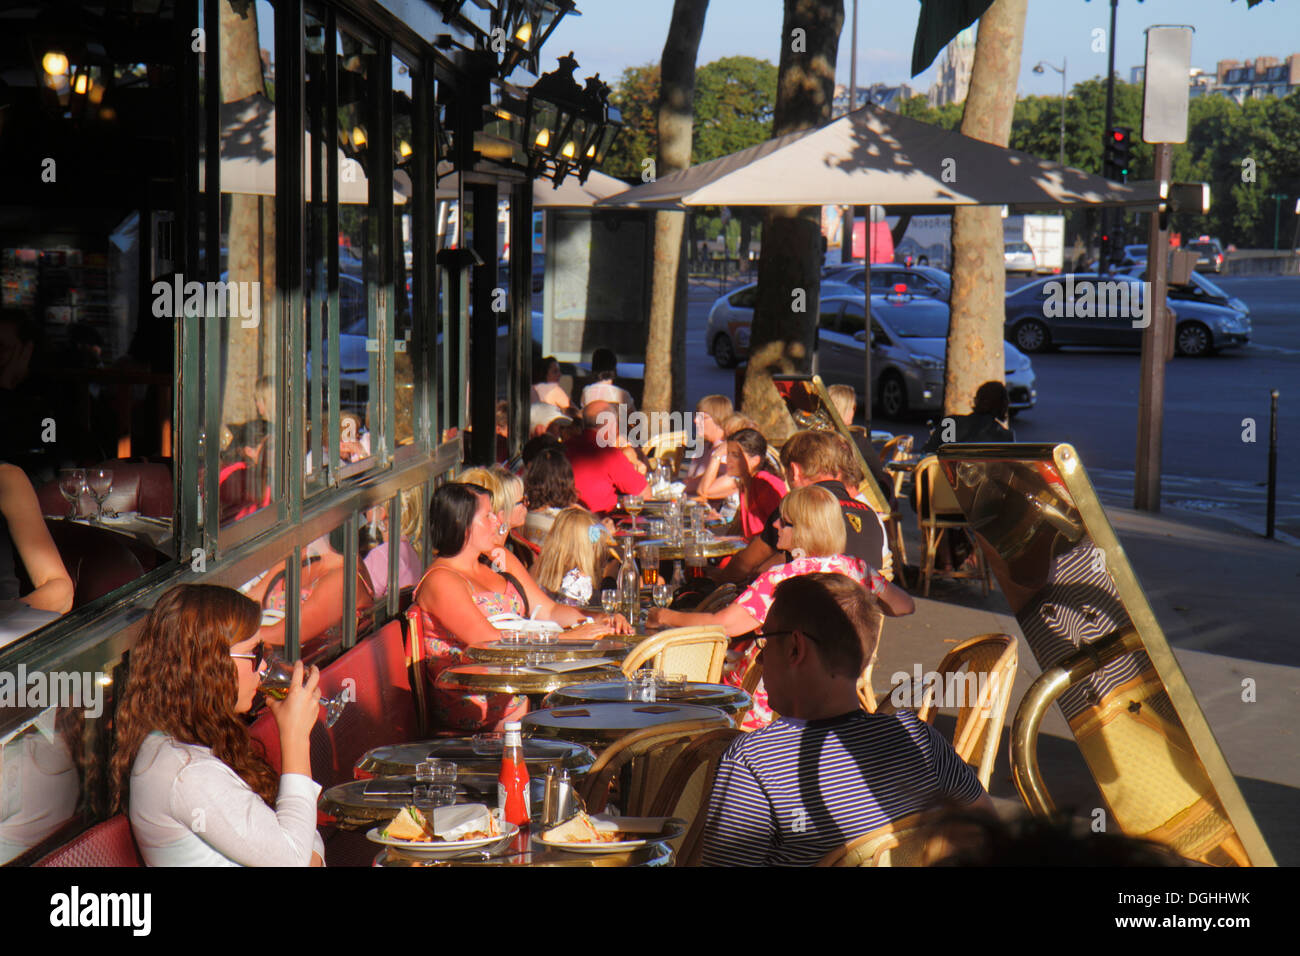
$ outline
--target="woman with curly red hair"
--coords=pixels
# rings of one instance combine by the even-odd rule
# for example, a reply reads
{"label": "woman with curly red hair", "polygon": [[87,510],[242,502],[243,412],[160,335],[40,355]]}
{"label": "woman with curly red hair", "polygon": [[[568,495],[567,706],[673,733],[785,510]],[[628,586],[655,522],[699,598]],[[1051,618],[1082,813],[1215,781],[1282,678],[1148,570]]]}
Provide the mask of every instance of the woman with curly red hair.
{"label": "woman with curly red hair", "polygon": [[294,665],[293,682],[284,701],[266,700],[279,728],[283,767],[278,779],[238,715],[250,711],[257,689],[264,646],[259,634],[261,611],[256,603],[231,588],[195,584],[172,588],[155,603],[129,656],[130,672],[116,714],[116,746],[111,765],[115,811],[126,808],[144,860],[151,866],[321,865],[324,845],[316,831],[316,802],[321,788],[311,778],[309,736],[319,714],[319,672],[314,666],[305,677],[301,661]]}

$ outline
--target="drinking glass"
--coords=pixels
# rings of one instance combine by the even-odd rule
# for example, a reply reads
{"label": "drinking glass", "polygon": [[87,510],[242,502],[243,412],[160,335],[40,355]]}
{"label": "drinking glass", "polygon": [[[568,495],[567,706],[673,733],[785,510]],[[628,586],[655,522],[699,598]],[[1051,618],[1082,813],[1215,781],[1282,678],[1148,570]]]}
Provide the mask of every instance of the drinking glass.
{"label": "drinking glass", "polygon": [[702,543],[696,541],[686,545],[684,553],[688,578],[707,578],[705,549]]}
{"label": "drinking glass", "polygon": [[500,639],[502,644],[511,645],[521,645],[526,643],[528,636],[526,632],[514,630],[503,631]]}
{"label": "drinking glass", "polygon": [[642,553],[641,558],[642,586],[653,587],[659,579],[660,552],[657,545],[646,545],[641,549]]}
{"label": "drinking glass", "polygon": [[97,510],[95,522],[99,524],[103,523],[103,505],[112,490],[113,478],[112,469],[98,468],[87,470],[86,479],[86,484],[97,505]]}
{"label": "drinking glass", "polygon": [[683,690],[687,682],[686,675],[675,673],[661,673],[657,675],[657,687],[662,690],[675,692]]}
{"label": "drinking glass", "polygon": [[[287,696],[293,680],[293,663],[285,659],[275,652],[268,649],[259,674],[260,680],[259,689],[264,695],[283,701]],[[327,727],[333,727],[340,717],[346,702],[340,694],[332,698],[322,697],[319,704],[325,708],[325,723]]]}
{"label": "drinking glass", "polygon": [[644,702],[656,702],[656,693],[658,672],[650,668],[637,672],[634,678],[635,688],[635,699]]}
{"label": "drinking glass", "polygon": [[657,539],[661,539],[666,537],[667,529],[667,522],[663,519],[651,519],[649,522],[649,537]]}
{"label": "drinking glass", "polygon": [[661,576],[658,581],[654,584],[652,592],[652,598],[655,605],[660,608],[664,608],[669,605],[673,597],[670,585]]}
{"label": "drinking glass", "polygon": [[618,591],[613,588],[607,588],[601,590],[601,604],[603,611],[607,614],[614,614],[619,610]]}
{"label": "drinking glass", "polygon": [[644,501],[642,497],[637,495],[624,495],[622,501],[623,508],[632,516],[632,531],[635,535],[637,527],[637,516],[643,509],[644,505]]}
{"label": "drinking glass", "polygon": [[72,506],[68,516],[69,520],[75,519],[78,515],[80,496],[86,492],[86,472],[82,469],[61,469],[59,475],[59,489],[62,495]]}

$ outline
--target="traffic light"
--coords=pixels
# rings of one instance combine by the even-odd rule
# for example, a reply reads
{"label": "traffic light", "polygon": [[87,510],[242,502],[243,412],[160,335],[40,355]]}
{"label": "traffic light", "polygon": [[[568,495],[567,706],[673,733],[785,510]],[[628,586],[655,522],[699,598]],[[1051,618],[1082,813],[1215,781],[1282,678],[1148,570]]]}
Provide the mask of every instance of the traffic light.
{"label": "traffic light", "polygon": [[1131,127],[1113,126],[1106,133],[1104,147],[1104,175],[1109,179],[1120,182],[1126,182],[1131,169],[1132,153]]}

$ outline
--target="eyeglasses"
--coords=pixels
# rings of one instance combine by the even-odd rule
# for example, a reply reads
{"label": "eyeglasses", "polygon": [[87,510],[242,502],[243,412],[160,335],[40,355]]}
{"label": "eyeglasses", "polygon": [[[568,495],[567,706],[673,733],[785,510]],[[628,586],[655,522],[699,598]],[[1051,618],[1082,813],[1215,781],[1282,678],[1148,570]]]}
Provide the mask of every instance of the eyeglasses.
{"label": "eyeglasses", "polygon": [[265,641],[259,641],[254,647],[252,653],[242,653],[230,652],[230,657],[234,658],[251,660],[253,663],[253,670],[258,672],[265,657]]}
{"label": "eyeglasses", "polygon": [[792,635],[797,632],[793,630],[780,630],[778,631],[765,631],[760,633],[755,642],[760,654],[765,648],[769,639]]}

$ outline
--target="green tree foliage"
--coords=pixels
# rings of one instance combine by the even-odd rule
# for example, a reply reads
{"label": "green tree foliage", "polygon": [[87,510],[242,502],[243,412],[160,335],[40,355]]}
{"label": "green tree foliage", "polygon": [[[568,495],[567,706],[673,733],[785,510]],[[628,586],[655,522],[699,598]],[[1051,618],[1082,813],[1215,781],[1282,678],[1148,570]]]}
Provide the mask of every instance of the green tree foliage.
{"label": "green tree foliage", "polygon": [[657,156],[658,146],[657,117],[660,83],[660,66],[656,63],[626,68],[611,92],[610,102],[622,112],[623,128],[610,149],[600,170],[614,177],[641,177],[643,170],[643,161]]}
{"label": "green tree foliage", "polygon": [[[1272,247],[1275,209],[1274,193],[1285,194],[1279,219],[1280,242],[1285,246],[1295,231],[1294,205],[1300,190],[1300,90],[1282,98],[1274,96],[1248,100],[1240,105],[1224,95],[1203,95],[1189,101],[1188,143],[1174,146],[1173,180],[1211,184],[1212,206],[1208,215],[1175,214],[1171,227],[1185,237],[1206,233],[1243,248]],[[1065,115],[1065,163],[1070,166],[1098,173],[1102,170],[1106,83],[1099,76],[1074,85],[1067,99]],[[1058,157],[1060,138],[1060,98],[1055,96],[1032,96],[1017,101],[1010,147],[1054,162]],[[1114,95],[1114,123],[1133,129],[1133,164],[1130,180],[1150,179],[1153,174],[1153,148],[1141,141],[1142,87],[1116,80]],[[918,95],[902,103],[900,114],[951,130],[960,124],[961,105],[932,108]]]}

